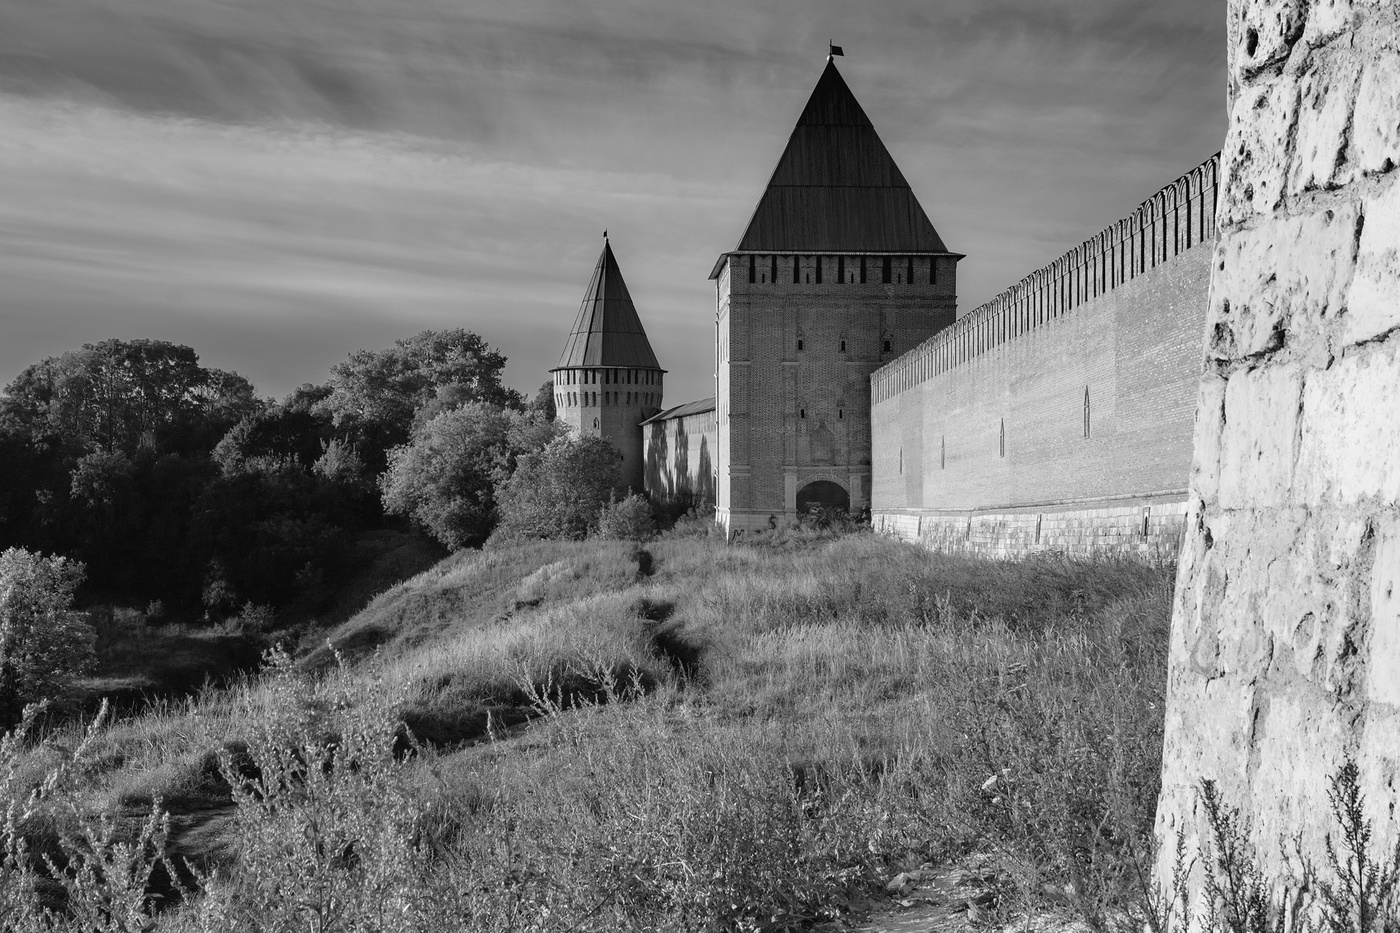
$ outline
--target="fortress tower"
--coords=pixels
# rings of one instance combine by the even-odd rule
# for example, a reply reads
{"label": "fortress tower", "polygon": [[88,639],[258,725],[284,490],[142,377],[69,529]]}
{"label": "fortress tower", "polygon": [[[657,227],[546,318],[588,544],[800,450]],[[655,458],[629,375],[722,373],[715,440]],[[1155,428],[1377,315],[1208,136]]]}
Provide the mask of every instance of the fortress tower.
{"label": "fortress tower", "polygon": [[607,239],[557,368],[550,371],[555,385],[556,417],[581,434],[606,437],[621,453],[620,483],[638,492],[643,488],[644,465],[641,422],[660,411],[664,374],[650,345]]}
{"label": "fortress tower", "polygon": [[948,250],[832,60],[828,60],[737,248],[720,256],[710,277],[716,282],[716,422],[717,520],[729,530],[766,528],[793,518],[813,504],[859,511],[868,506],[871,471],[871,373],[955,321],[955,266],[962,256]]}

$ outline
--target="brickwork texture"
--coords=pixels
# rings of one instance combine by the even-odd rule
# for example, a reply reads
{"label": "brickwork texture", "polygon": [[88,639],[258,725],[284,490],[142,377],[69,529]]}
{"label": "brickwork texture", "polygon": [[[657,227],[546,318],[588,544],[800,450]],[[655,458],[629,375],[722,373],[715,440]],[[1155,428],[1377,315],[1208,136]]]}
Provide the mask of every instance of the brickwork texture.
{"label": "brickwork texture", "polygon": [[717,441],[714,407],[707,410],[649,421],[642,426],[646,469],[646,490],[654,501],[670,506],[678,505],[700,509],[714,508],[715,502],[715,470],[714,453]]}
{"label": "brickwork texture", "polygon": [[871,471],[871,373],[954,321],[956,256],[891,256],[889,284],[884,283],[884,255],[775,255],[733,253],[726,257],[718,277],[717,394],[718,520],[730,531],[759,529],[796,520],[799,493],[811,482],[830,481],[846,491],[852,513],[868,506]]}
{"label": "brickwork texture", "polygon": [[664,389],[664,374],[662,370],[613,367],[572,367],[554,370],[556,418],[581,436],[600,436],[610,441],[620,454],[618,493],[644,490],[646,471],[642,422],[659,412]]}
{"label": "brickwork texture", "polygon": [[1052,547],[1074,553],[1118,551],[1171,555],[1178,546],[1189,470],[1210,262],[1215,233],[1214,208],[1218,163],[1212,159],[1144,202],[1134,213],[875,373],[872,379],[873,518],[875,526],[939,549],[1004,556]]}

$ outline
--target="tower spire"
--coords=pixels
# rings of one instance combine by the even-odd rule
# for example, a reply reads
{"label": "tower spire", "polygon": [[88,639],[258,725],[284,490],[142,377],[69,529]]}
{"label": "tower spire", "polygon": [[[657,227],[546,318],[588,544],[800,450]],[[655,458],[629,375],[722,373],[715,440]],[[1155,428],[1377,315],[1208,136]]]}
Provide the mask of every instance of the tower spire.
{"label": "tower spire", "polygon": [[736,248],[740,252],[805,253],[893,253],[944,254],[949,252],[876,130],[835,65],[834,57],[842,54],[841,46],[831,45],[826,65],[800,116],[749,223]]}
{"label": "tower spire", "polygon": [[660,369],[604,230],[605,242],[570,336],[556,368],[595,366],[600,367]]}
{"label": "tower spire", "polygon": [[621,454],[619,491],[644,489],[644,448],[641,423],[661,410],[664,374],[651,347],[604,230],[603,248],[558,365],[551,372],[556,401],[556,418],[582,435],[606,438]]}

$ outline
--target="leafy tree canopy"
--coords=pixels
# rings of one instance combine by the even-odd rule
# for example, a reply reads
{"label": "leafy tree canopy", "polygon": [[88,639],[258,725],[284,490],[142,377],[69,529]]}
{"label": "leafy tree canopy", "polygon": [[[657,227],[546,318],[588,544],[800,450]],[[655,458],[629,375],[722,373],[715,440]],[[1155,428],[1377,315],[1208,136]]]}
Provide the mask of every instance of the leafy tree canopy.
{"label": "leafy tree canopy", "polygon": [[293,412],[310,412],[332,394],[332,388],[328,385],[321,385],[309,383],[303,383],[288,394],[281,403],[281,408],[286,411]]}
{"label": "leafy tree canopy", "polygon": [[83,577],[83,566],[60,557],[46,557],[21,549],[9,549],[0,554],[0,731],[16,724],[25,705],[41,700],[64,699],[72,679],[89,671],[94,661],[95,636],[85,616],[71,609],[75,591]]}
{"label": "leafy tree canopy", "polygon": [[531,403],[533,410],[540,412],[548,419],[552,420],[556,417],[555,388],[553,380],[549,380],[542,384]]}
{"label": "leafy tree canopy", "polygon": [[250,383],[237,374],[201,367],[195,350],[164,340],[110,340],[88,345],[27,367],[6,389],[6,396],[0,403],[0,418],[13,430],[25,431],[34,441],[60,441],[84,451],[120,452],[131,456],[142,446],[164,451],[206,446],[223,434],[231,424],[260,407]]}
{"label": "leafy tree canopy", "polygon": [[506,357],[490,348],[480,336],[463,329],[428,331],[395,342],[393,347],[377,351],[360,350],[332,368],[331,393],[316,408],[330,415],[337,429],[351,434],[358,447],[371,456],[407,440],[417,410],[440,396],[440,391],[449,387],[453,405],[476,402],[515,407],[521,404],[520,396],[500,383]]}
{"label": "leafy tree canopy", "polygon": [[453,549],[482,543],[497,521],[497,488],[513,474],[519,458],[546,446],[564,432],[563,426],[544,419],[537,413],[527,413],[474,401],[419,423],[410,442],[389,452],[388,467],[379,480],[386,512],[411,516],[445,546]]}
{"label": "leafy tree canopy", "polygon": [[228,431],[211,452],[212,458],[225,476],[252,470],[277,470],[287,465],[310,469],[322,454],[332,434],[329,420],[303,407],[293,408],[284,403],[244,418]]}
{"label": "leafy tree canopy", "polygon": [[618,482],[619,453],[607,440],[600,437],[576,437],[566,434],[539,451],[522,456],[514,473],[498,494],[501,520],[497,533],[505,540],[540,538],[582,539],[597,523],[599,514]]}

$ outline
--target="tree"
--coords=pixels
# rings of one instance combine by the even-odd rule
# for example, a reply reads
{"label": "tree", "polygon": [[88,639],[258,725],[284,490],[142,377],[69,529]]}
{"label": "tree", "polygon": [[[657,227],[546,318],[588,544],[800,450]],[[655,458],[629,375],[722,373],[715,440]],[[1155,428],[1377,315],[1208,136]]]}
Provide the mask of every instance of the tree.
{"label": "tree", "polygon": [[596,523],[601,509],[608,500],[618,480],[619,453],[607,440],[600,437],[577,437],[565,435],[538,452],[522,456],[515,471],[499,493],[500,515],[499,536],[506,540],[540,538],[582,539]]}
{"label": "tree", "polygon": [[213,448],[211,455],[225,476],[252,470],[278,469],[288,464],[309,470],[319,460],[331,438],[332,430],[328,418],[316,415],[305,408],[292,408],[283,403],[243,419],[233,426]]}
{"label": "tree", "polygon": [[55,499],[65,498],[70,484],[64,451],[52,443],[35,443],[26,430],[0,418],[0,549],[23,544],[53,546],[44,536],[48,530],[45,526],[45,519]]}
{"label": "tree", "polygon": [[373,467],[379,467],[386,450],[407,441],[416,411],[439,396],[439,391],[453,386],[449,393],[453,407],[472,401],[519,408],[520,395],[502,385],[500,379],[506,360],[499,352],[491,350],[481,337],[463,329],[428,331],[397,341],[393,347],[378,351],[359,350],[332,368],[331,392],[316,408],[329,415],[338,431],[348,436]]}
{"label": "tree", "polygon": [[49,358],[27,368],[7,388],[3,408],[5,422],[21,426],[37,441],[58,437],[82,452],[118,452],[131,456],[142,446],[165,452],[204,451],[234,423],[259,408],[250,383],[240,375],[200,367],[197,353],[189,347],[158,340],[108,340]]}
{"label": "tree", "polygon": [[[344,562],[360,522],[356,502],[357,492],[299,465],[287,464],[220,476],[206,485],[192,506],[189,551],[201,560],[204,576],[202,598],[206,608],[221,612],[248,601],[261,605],[284,606],[293,600],[314,603],[325,595],[316,583]],[[208,599],[210,591],[222,592],[224,599]],[[192,580],[201,573],[198,569],[189,575]]]}
{"label": "tree", "polygon": [[419,424],[410,442],[389,452],[387,469],[379,480],[386,512],[411,516],[445,546],[452,549],[480,544],[490,534],[497,521],[497,489],[514,472],[518,458],[559,438],[564,428],[533,413],[524,413],[476,401],[441,413],[424,423]]}
{"label": "tree", "polygon": [[71,609],[74,594],[83,577],[83,566],[61,557],[46,557],[21,549],[9,549],[0,554],[0,729],[7,729],[16,724],[25,705],[39,700],[64,698],[73,679],[87,672],[94,662],[95,634],[83,614]]}
{"label": "tree", "polygon": [[555,400],[555,387],[552,379],[542,384],[531,403],[531,409],[540,412],[547,420],[554,420],[557,414]]}
{"label": "tree", "polygon": [[348,442],[333,438],[323,444],[322,454],[313,464],[312,473],[328,482],[338,484],[349,489],[372,488],[366,483],[364,462]]}
{"label": "tree", "polygon": [[287,395],[279,405],[283,410],[293,412],[310,412],[332,395],[333,389],[328,385],[320,385],[309,383],[303,383]]}

